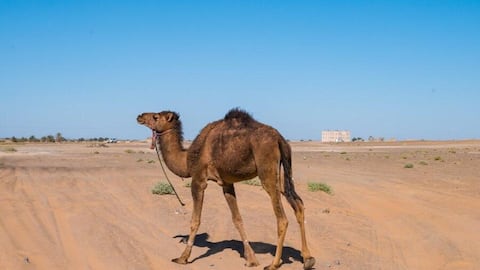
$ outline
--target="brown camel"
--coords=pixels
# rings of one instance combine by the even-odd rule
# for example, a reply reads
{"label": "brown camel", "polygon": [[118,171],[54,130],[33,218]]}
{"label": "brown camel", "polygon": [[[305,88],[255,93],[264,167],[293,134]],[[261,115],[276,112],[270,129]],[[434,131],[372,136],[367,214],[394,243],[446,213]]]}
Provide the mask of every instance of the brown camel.
{"label": "brown camel", "polygon": [[[223,119],[208,124],[194,140],[189,148],[185,149],[182,144],[183,139],[182,126],[177,113],[169,111],[165,111],[158,113],[143,113],[137,117],[137,122],[152,129],[159,144],[162,155],[168,168],[177,175],[183,177],[192,177],[191,190],[193,201],[193,210],[191,222],[191,228],[186,247],[180,257],[171,261],[181,264],[186,264],[190,255],[196,234],[200,224],[204,193],[207,186],[207,180],[213,180],[223,187],[223,192],[232,214],[233,223],[239,232],[244,245],[244,249],[247,266],[259,266],[258,261],[246,235],[236,199],[234,183],[256,177],[260,178],[263,187],[270,197],[277,220],[278,239],[275,256],[272,263],[264,269],[276,269],[280,267],[283,246],[288,224],[281,200],[280,194],[284,195],[294,210],[296,217],[301,229],[302,249],[301,253],[304,261],[304,269],[311,269],[315,263],[315,259],[311,255],[307,245],[305,230],[303,201],[295,191],[292,178],[291,159],[291,147],[276,129],[256,121],[245,111],[237,109],[231,109]],[[283,178],[281,174],[281,167],[283,167]]]}

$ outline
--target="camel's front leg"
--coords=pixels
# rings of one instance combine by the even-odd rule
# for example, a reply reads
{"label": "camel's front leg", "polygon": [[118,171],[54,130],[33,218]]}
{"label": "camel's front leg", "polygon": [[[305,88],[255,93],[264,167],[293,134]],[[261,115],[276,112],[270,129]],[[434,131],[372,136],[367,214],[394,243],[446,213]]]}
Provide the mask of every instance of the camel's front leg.
{"label": "camel's front leg", "polygon": [[192,248],[196,234],[200,225],[202,208],[203,204],[204,194],[205,189],[207,185],[206,181],[202,179],[198,179],[193,178],[192,180],[191,189],[193,201],[193,211],[192,215],[190,233],[188,238],[187,245],[181,256],[172,260],[174,262],[181,264],[188,264],[188,259],[191,253]]}

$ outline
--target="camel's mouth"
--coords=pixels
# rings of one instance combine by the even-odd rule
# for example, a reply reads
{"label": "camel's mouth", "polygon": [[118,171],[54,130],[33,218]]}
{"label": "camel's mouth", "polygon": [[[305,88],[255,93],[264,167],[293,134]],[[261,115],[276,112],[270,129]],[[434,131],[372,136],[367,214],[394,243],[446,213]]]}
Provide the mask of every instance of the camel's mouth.
{"label": "camel's mouth", "polygon": [[137,123],[143,125],[144,125],[150,128],[152,132],[151,139],[151,144],[150,148],[153,149],[155,148],[156,144],[157,131],[148,124],[145,118],[145,113],[144,113],[137,116]]}
{"label": "camel's mouth", "polygon": [[137,119],[137,123],[143,125],[146,123],[144,119],[140,116],[138,116]]}

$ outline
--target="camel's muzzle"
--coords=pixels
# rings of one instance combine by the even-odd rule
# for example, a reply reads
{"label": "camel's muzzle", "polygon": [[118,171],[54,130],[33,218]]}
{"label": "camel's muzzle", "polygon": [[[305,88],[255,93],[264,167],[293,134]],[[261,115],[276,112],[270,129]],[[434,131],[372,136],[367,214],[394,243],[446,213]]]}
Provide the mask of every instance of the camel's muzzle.
{"label": "camel's muzzle", "polygon": [[145,122],[143,118],[143,114],[139,115],[137,117],[137,122],[140,124],[145,124]]}

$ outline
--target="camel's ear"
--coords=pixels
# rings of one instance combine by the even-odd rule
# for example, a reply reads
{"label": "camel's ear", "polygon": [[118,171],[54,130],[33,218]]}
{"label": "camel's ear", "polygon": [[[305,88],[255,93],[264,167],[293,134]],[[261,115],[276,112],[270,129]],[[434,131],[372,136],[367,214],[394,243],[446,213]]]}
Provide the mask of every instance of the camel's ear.
{"label": "camel's ear", "polygon": [[168,122],[171,122],[175,117],[174,113],[170,112],[169,112],[166,117],[168,118],[166,118]]}

